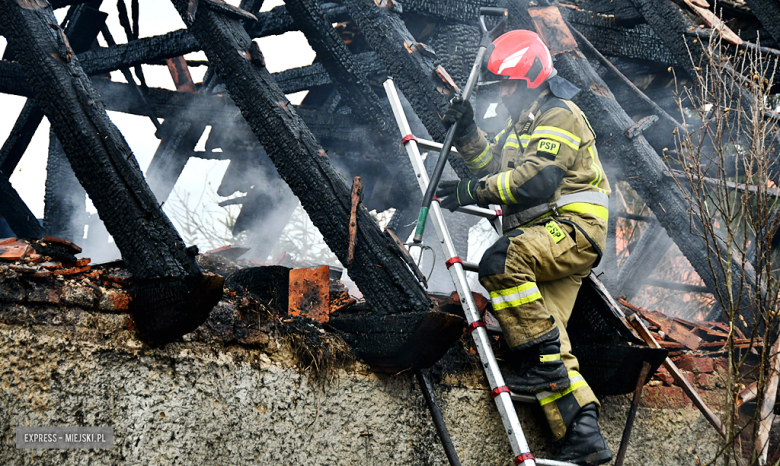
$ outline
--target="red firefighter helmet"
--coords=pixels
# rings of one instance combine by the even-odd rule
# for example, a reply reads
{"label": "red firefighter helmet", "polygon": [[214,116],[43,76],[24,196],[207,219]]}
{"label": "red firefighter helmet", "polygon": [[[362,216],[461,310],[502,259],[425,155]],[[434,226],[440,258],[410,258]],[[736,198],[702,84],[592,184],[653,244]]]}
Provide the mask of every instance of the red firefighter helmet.
{"label": "red firefighter helmet", "polygon": [[497,80],[512,79],[521,79],[527,81],[527,87],[533,89],[537,88],[547,79],[555,75],[555,71],[549,50],[537,33],[526,30],[515,30],[506,33],[497,38],[493,43],[493,49],[489,57],[487,68]]}

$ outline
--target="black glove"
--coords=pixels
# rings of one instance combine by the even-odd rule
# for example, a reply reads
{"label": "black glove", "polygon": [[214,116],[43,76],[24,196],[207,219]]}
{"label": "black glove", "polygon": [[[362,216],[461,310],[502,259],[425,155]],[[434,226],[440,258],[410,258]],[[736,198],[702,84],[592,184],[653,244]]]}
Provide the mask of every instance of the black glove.
{"label": "black glove", "polygon": [[455,96],[450,102],[449,106],[442,117],[442,122],[447,130],[457,121],[459,122],[458,129],[455,138],[460,139],[476,131],[477,127],[474,118],[474,111],[469,101],[464,99],[460,96]]}
{"label": "black glove", "polygon": [[479,203],[476,192],[477,186],[479,182],[476,180],[462,180],[460,181],[441,181],[437,187],[436,195],[440,200],[441,207],[453,212],[460,207]]}

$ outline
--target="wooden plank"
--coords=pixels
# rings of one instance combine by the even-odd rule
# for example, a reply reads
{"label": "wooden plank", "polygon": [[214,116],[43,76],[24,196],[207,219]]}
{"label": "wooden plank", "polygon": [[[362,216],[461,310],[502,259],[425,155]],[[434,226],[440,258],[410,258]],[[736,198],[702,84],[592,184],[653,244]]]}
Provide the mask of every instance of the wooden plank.
{"label": "wooden plank", "polygon": [[[694,388],[671,360],[668,358],[662,363],[672,376],[677,384],[678,384],[716,430],[722,437],[726,438],[726,433],[723,425],[719,418],[714,414],[698,394]],[[655,340],[650,332],[636,316],[631,316],[629,320],[632,325],[646,343],[651,347],[659,348],[660,346]]]}
{"label": "wooden plank", "polygon": [[553,56],[563,53],[576,51],[577,44],[570,30],[561,16],[560,12],[557,7],[551,6],[549,7],[529,8],[528,12],[535,25],[537,30]]}
{"label": "wooden plank", "polygon": [[682,325],[676,322],[672,322],[671,329],[668,335],[668,338],[679,343],[692,350],[697,350],[702,343],[702,339],[693,334],[693,333]]}
{"label": "wooden plank", "polygon": [[716,15],[705,7],[700,6],[702,0],[684,0],[686,4],[704,20],[708,25],[714,29],[728,42],[735,45],[742,45],[743,42],[741,38],[735,33]]}
{"label": "wooden plank", "polygon": [[759,430],[758,437],[755,444],[755,451],[759,459],[759,464],[766,464],[768,452],[770,430],[775,417],[773,410],[775,405],[780,377],[780,356],[778,353],[780,350],[780,339],[779,337],[773,346],[772,344],[772,352],[769,361],[769,367],[768,382],[765,391],[765,397],[760,407],[759,416]]}
{"label": "wooden plank", "polygon": [[363,187],[360,181],[360,177],[356,176],[353,180],[353,184],[351,194],[351,202],[352,200],[351,208],[349,230],[349,242],[347,258],[347,266],[352,262],[354,255],[354,250],[357,231],[357,222],[356,220],[358,207],[362,198]]}

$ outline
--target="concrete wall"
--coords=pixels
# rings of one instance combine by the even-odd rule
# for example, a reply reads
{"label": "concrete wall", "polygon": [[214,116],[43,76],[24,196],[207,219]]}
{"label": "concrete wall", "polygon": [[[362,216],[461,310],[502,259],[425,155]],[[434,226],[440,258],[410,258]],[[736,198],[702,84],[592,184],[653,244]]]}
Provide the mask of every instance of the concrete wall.
{"label": "concrete wall", "polygon": [[[297,369],[290,350],[273,339],[254,339],[255,345],[227,344],[205,326],[180,342],[155,349],[143,345],[128,328],[129,316],[51,304],[0,303],[0,465],[357,465],[448,465],[416,382],[409,375],[379,376],[360,363],[339,371],[332,383],[319,384]],[[464,465],[510,465],[514,462],[492,402],[479,374],[463,372],[438,377],[436,389],[449,429]],[[716,433],[693,407],[674,409],[639,409],[626,465],[694,465],[696,456],[707,462],[715,452]],[[116,446],[111,450],[16,450],[15,426],[56,426],[113,426]],[[518,407],[533,452],[539,457],[550,457],[547,431],[539,408]],[[626,396],[606,400],[601,424],[613,452],[617,451],[627,411]]]}

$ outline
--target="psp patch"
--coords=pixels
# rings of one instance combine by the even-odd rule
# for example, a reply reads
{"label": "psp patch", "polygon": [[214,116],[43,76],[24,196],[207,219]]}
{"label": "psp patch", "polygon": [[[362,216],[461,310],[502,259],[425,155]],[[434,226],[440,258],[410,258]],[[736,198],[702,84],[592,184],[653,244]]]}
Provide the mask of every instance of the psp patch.
{"label": "psp patch", "polygon": [[556,244],[563,240],[567,236],[564,232],[560,227],[557,222],[551,220],[545,224],[545,227],[548,232],[553,238]]}
{"label": "psp patch", "polygon": [[538,141],[537,151],[547,152],[556,155],[558,154],[562,143],[548,139],[542,139]]}

